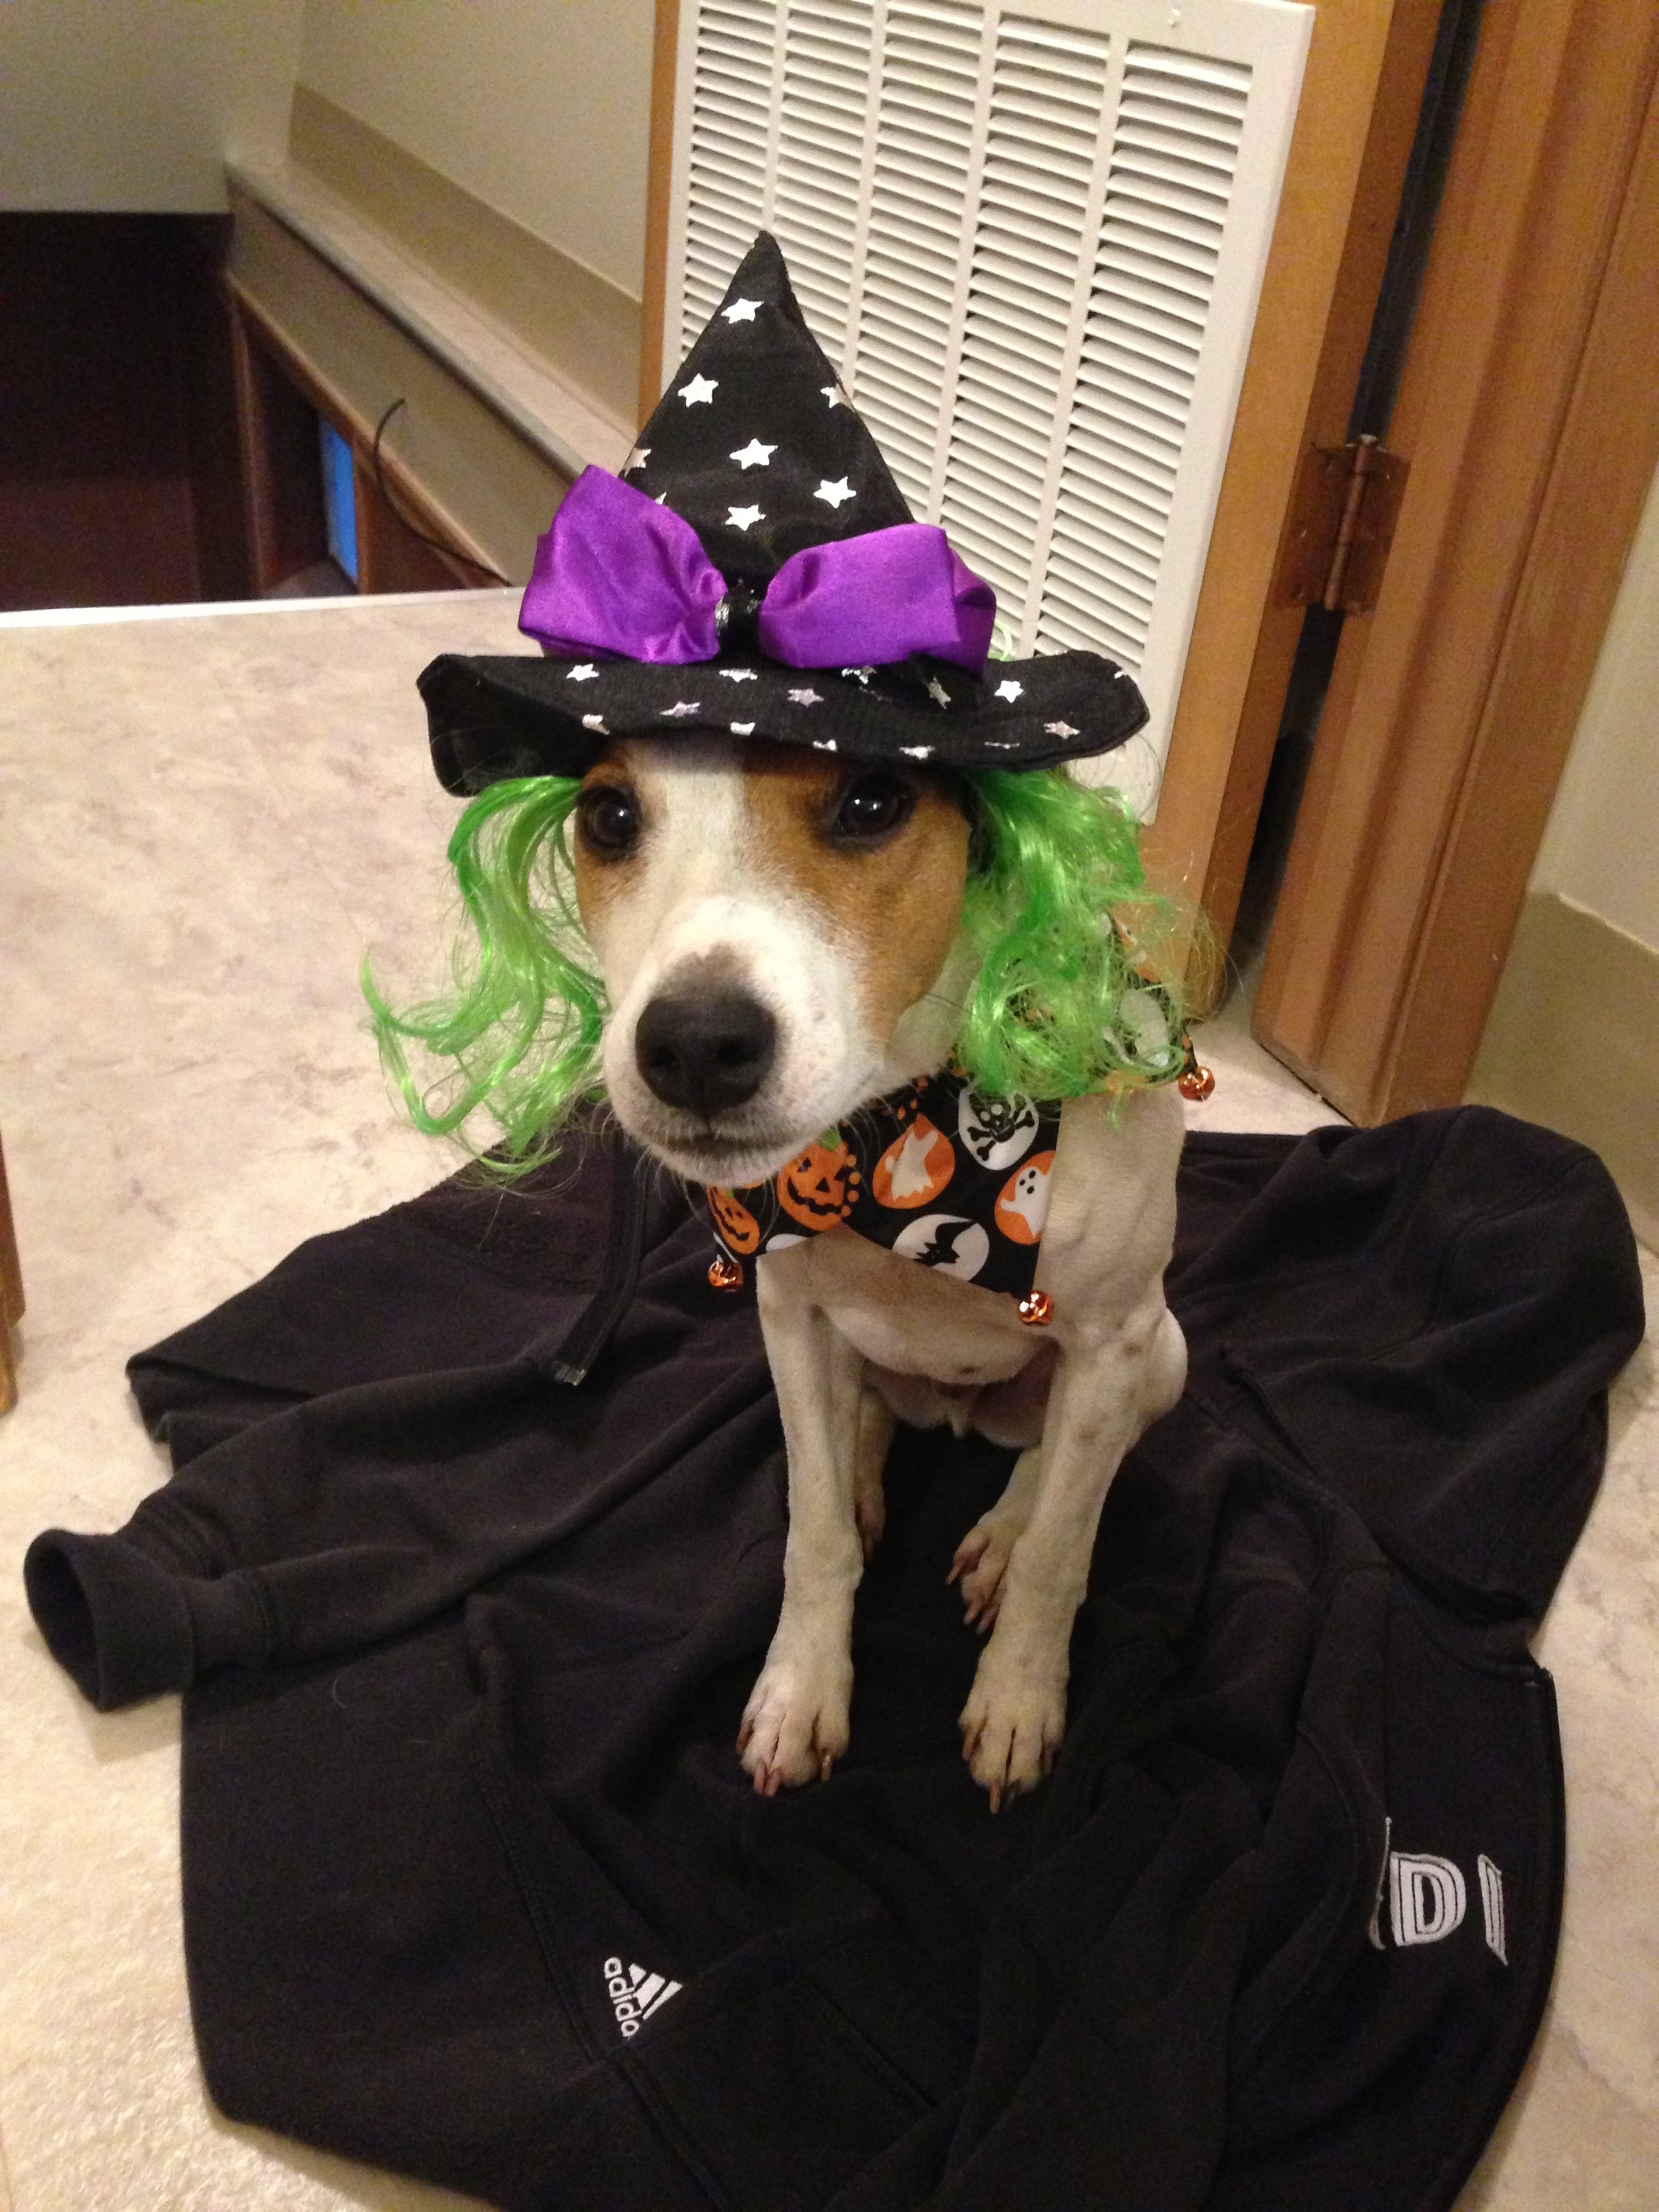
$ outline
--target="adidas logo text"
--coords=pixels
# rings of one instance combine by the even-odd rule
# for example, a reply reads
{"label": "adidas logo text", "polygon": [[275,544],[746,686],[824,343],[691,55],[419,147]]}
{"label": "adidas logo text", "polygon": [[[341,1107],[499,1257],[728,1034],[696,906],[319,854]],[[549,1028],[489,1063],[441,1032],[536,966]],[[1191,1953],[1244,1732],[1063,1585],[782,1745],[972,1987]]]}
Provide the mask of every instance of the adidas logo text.
{"label": "adidas logo text", "polygon": [[679,1982],[647,1971],[635,1962],[625,1966],[620,1958],[612,1956],[605,1961],[603,1970],[614,2014],[624,2038],[636,2034],[641,2021],[665,2004],[683,1986]]}

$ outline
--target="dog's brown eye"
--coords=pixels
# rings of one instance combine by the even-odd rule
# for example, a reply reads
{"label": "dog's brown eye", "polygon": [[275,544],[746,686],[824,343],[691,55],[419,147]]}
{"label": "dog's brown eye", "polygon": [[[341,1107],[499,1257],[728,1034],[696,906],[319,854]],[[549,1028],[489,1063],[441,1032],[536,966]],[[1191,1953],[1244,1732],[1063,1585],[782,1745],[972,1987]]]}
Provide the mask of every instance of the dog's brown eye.
{"label": "dog's brown eye", "polygon": [[878,773],[858,776],[842,793],[833,820],[832,831],[838,839],[864,841],[883,838],[902,824],[912,811],[914,801],[910,788],[897,777]]}
{"label": "dog's brown eye", "polygon": [[592,852],[606,858],[618,858],[629,852],[638,841],[641,826],[637,800],[632,793],[619,787],[599,785],[583,791],[578,804],[578,827],[584,843]]}

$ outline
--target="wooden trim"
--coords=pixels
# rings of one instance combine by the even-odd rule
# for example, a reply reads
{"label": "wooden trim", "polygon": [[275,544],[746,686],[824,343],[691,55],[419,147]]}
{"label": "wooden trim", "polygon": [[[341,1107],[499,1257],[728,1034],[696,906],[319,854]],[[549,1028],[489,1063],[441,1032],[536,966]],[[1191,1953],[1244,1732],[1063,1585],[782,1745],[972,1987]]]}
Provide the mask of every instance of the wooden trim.
{"label": "wooden trim", "polygon": [[[283,576],[267,574],[265,550],[271,532],[270,471],[261,464],[261,428],[252,396],[258,389],[252,356],[262,352],[314,411],[327,419],[352,445],[360,478],[370,483],[374,428],[337,391],[233,276],[227,281],[238,361],[238,391],[242,416],[250,527],[258,589],[266,590]],[[445,584],[486,588],[498,581],[494,566],[475,538],[428,494],[396,456],[382,448],[380,470],[404,514],[425,535],[445,541],[443,547],[425,549],[433,564],[442,563]],[[393,559],[386,550],[386,534],[393,520],[377,515],[380,573],[418,573],[422,566],[412,557]],[[364,591],[442,587],[436,582],[421,585],[362,582]],[[282,573],[304,564],[297,561]]]}
{"label": "wooden trim", "polygon": [[261,335],[257,339],[252,327],[257,319],[229,286],[228,295],[249,565],[254,592],[263,594],[327,553],[321,471],[316,433],[303,403]]}
{"label": "wooden trim", "polygon": [[13,1409],[18,1400],[16,1367],[10,1333],[25,1312],[23,1286],[4,1164],[3,1152],[0,1150],[0,1414]]}
{"label": "wooden trim", "polygon": [[3,1149],[0,1149],[0,1320],[9,1325],[16,1324],[27,1310]]}
{"label": "wooden trim", "polygon": [[650,113],[643,304],[640,366],[639,420],[641,428],[653,411],[662,392],[665,297],[680,0],[656,0]]}
{"label": "wooden trim", "polygon": [[1413,466],[1378,608],[1346,623],[1256,1003],[1256,1035],[1353,1119],[1368,1123],[1462,1097],[1659,451],[1650,378],[1659,337],[1651,240],[1659,234],[1659,154],[1652,104],[1659,70],[1659,22],[1649,0],[1490,0],[1389,441]]}
{"label": "wooden trim", "polygon": [[231,228],[229,217],[186,218],[179,339],[181,403],[199,593],[206,600],[241,600],[250,596],[251,582],[231,322],[222,279]]}
{"label": "wooden trim", "polygon": [[1287,169],[1196,614],[1157,818],[1145,836],[1149,866],[1164,883],[1178,883],[1202,905],[1219,943],[1231,934],[1303,620],[1302,611],[1267,605],[1296,468],[1307,445],[1342,442],[1386,262],[1439,18],[1438,0],[1328,0],[1317,9]]}

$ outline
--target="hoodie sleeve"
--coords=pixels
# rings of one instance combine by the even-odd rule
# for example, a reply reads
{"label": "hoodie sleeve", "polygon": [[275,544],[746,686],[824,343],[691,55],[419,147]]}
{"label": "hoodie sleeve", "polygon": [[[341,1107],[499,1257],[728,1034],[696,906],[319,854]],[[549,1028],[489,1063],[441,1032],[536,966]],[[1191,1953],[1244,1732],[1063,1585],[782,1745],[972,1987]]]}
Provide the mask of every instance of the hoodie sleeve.
{"label": "hoodie sleeve", "polygon": [[[652,1203],[630,1156],[617,1151],[608,1166],[511,1204],[494,1190],[453,1187],[301,1249],[266,1279],[132,1363],[133,1382],[151,1427],[173,1447],[178,1472],[113,1535],[47,1530],[31,1544],[23,1568],[30,1607],[51,1650],[100,1711],[187,1686],[218,1668],[267,1666],[354,1650],[428,1620],[506,1568],[605,1517],[700,1440],[736,1421],[763,1455],[776,1426],[751,1309],[721,1312],[706,1279],[705,1239],[679,1200]],[[686,1363],[673,1355],[707,1330],[708,1356]],[[653,1390],[637,1387],[667,1367],[674,1380]]]}

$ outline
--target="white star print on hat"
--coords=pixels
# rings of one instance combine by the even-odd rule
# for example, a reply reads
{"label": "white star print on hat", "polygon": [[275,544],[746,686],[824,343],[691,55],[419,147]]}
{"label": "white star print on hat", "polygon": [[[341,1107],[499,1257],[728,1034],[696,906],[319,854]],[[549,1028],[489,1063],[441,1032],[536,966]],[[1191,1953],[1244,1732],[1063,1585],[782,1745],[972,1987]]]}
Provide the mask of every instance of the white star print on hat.
{"label": "white star print on hat", "polygon": [[678,395],[688,407],[698,404],[711,404],[713,392],[717,389],[718,380],[699,375],[691,379],[681,389]]}
{"label": "white star print on hat", "polygon": [[583,662],[574,665],[567,672],[567,681],[582,682],[597,678],[597,670],[593,664]]}
{"label": "white star print on hat", "polygon": [[935,675],[928,679],[927,689],[937,704],[942,708],[948,708],[951,703],[950,694],[939,678]]}
{"label": "white star print on hat", "polygon": [[775,444],[764,444],[757,438],[751,440],[746,447],[733,452],[729,457],[745,471],[751,466],[767,466],[772,455],[777,449]]}
{"label": "white star print on hat", "polygon": [[1024,688],[1022,684],[1012,679],[1006,679],[996,687],[995,696],[1011,702],[1022,695]]}
{"label": "white star print on hat", "polygon": [[757,310],[764,304],[762,300],[738,299],[720,311],[722,319],[731,323],[752,322]]}
{"label": "white star print on hat", "polygon": [[746,668],[722,668],[719,672],[723,678],[736,683],[744,683],[757,680],[756,672]]}
{"label": "white star print on hat", "polygon": [[811,706],[822,702],[822,696],[811,689],[792,689],[787,695],[790,702],[802,706]]}
{"label": "white star print on hat", "polygon": [[609,734],[608,728],[602,716],[596,714],[592,714],[582,716],[582,727],[605,734]]}
{"label": "white star print on hat", "polygon": [[1077,736],[1079,732],[1076,728],[1063,720],[1060,720],[1044,724],[1046,733],[1066,738]]}
{"label": "white star print on hat", "polygon": [[763,511],[756,505],[740,507],[734,506],[728,508],[727,524],[746,530],[764,518]]}
{"label": "white star print on hat", "polygon": [[756,726],[755,721],[740,722],[733,720],[729,726],[732,733],[744,735],[752,733]]}
{"label": "white star print on hat", "polygon": [[844,477],[837,480],[823,480],[817,485],[814,496],[838,510],[840,505],[857,496]]}
{"label": "white star print on hat", "polygon": [[628,464],[626,472],[633,472],[643,469],[649,457],[650,448],[643,447],[638,449],[635,456]]}
{"label": "white star print on hat", "polygon": [[831,409],[842,402],[845,397],[838,384],[819,388]]}
{"label": "white star print on hat", "polygon": [[681,701],[660,711],[665,717],[678,717],[697,713],[699,709],[699,702]]}

